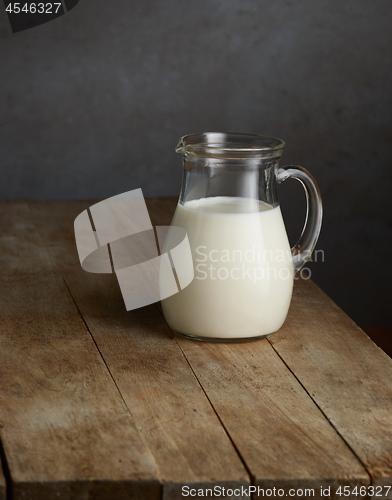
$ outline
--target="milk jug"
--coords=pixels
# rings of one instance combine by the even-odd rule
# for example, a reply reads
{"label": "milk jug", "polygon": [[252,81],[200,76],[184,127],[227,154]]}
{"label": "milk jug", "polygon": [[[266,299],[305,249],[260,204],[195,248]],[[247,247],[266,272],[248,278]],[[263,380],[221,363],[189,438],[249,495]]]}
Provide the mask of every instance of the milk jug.
{"label": "milk jug", "polygon": [[[304,168],[297,166],[280,167],[279,162],[285,143],[277,138],[259,135],[210,132],[183,136],[175,149],[182,155],[184,169],[180,196],[172,224],[185,230],[189,239],[195,275],[191,283],[179,292],[162,301],[162,308],[167,322],[173,331],[197,340],[236,342],[266,337],[279,330],[286,318],[292,295],[294,276],[310,257],[318,238],[322,217],[321,197],[315,180]],[[297,244],[291,250],[288,240],[278,200],[278,184],[290,177],[299,180],[306,191],[307,215],[304,228]]]}

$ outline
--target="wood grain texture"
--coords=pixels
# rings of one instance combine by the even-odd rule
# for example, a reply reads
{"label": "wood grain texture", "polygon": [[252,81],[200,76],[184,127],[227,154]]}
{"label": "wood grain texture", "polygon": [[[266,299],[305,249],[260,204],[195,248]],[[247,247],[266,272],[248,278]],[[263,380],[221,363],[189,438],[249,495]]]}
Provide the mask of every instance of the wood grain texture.
{"label": "wood grain texture", "polygon": [[[50,227],[42,227],[38,230],[53,260],[64,276],[70,291],[136,423],[139,430],[154,456],[163,485],[163,499],[174,500],[182,498],[181,487],[186,484],[196,487],[212,486],[218,483],[227,487],[247,486],[250,481],[248,474],[177,344],[167,327],[156,305],[133,311],[127,312],[114,275],[96,275],[84,272],[74,257],[74,234],[69,229],[77,213],[70,211],[67,203],[56,202],[56,209],[51,212],[55,223]],[[167,214],[173,206],[173,200],[161,199],[149,206],[151,218],[154,224],[169,224],[171,216]],[[36,203],[31,209],[32,220],[40,220],[46,208],[45,204]]]}
{"label": "wood grain texture", "polygon": [[336,489],[339,484],[366,484],[370,481],[364,469],[287,368],[276,354],[266,339],[249,343],[227,344],[201,343],[179,337],[179,343],[208,397],[248,467],[257,485],[267,488],[275,486],[287,490],[294,487],[313,488],[319,492],[321,486],[331,486]]}
{"label": "wood grain texture", "polygon": [[[61,276],[52,274],[53,266],[49,254],[36,229],[37,221],[32,218],[29,203],[2,203],[0,207],[1,234],[0,251],[2,258],[0,297],[0,424],[2,445],[11,475],[12,499],[24,498],[42,500],[57,498],[63,499],[116,498],[160,498],[160,485],[154,459],[145,445],[71,297]],[[51,227],[50,212],[42,226]]]}
{"label": "wood grain texture", "polygon": [[3,277],[0,292],[1,307],[0,368],[0,419],[2,441],[13,483],[13,498],[50,499],[59,492],[57,498],[105,498],[112,487],[118,498],[159,498],[159,483],[154,460],[144,443],[69,295],[61,278],[48,276],[22,276]]}
{"label": "wood grain texture", "polygon": [[[392,485],[392,360],[368,338],[366,334],[324,293],[311,281],[296,280],[293,299],[288,318],[282,329],[276,334],[270,337],[269,341],[304,386],[309,394],[366,467],[374,485]],[[174,199],[171,206],[168,202],[167,209],[168,213],[164,215],[165,224],[171,218],[175,205]],[[388,497],[392,499],[392,487]]]}
{"label": "wood grain texture", "polygon": [[[371,478],[374,484],[390,484],[391,445],[391,362],[313,283],[296,283],[292,307],[286,325],[269,339],[245,344],[206,344],[171,335],[157,306],[126,312],[115,276],[86,274],[80,267],[74,239],[73,222],[78,214],[95,202],[41,202],[16,202],[15,213],[1,211],[6,204],[0,202],[0,221],[8,223],[0,238],[0,248],[11,254],[0,256],[5,271],[0,300],[7,306],[0,311],[6,334],[0,333],[0,388],[10,379],[18,385],[0,391],[0,426],[18,498],[47,499],[55,490],[63,498],[145,498],[137,488],[145,488],[154,499],[159,492],[159,477],[164,500],[181,499],[181,484],[209,487],[218,484],[228,486],[247,485],[250,478],[261,487],[314,487],[317,494],[321,485],[368,484]],[[153,225],[169,225],[177,199],[147,200]],[[117,462],[120,455],[127,456],[132,469]],[[77,311],[76,304],[96,342],[95,346]],[[136,455],[129,451],[131,441],[136,443]],[[26,426],[26,436],[19,431]],[[69,448],[76,442],[76,451]]]}
{"label": "wood grain texture", "polygon": [[[202,344],[180,339],[180,344],[188,361],[196,373],[203,388],[225,426],[256,482],[266,487],[277,485],[287,489],[303,484],[319,489],[321,485],[354,484],[366,484],[370,481],[364,469],[330,425],[266,341],[252,344],[250,350],[245,344],[232,346]],[[114,280],[109,277],[88,275],[75,268],[75,272],[67,273],[66,280],[75,299],[130,409],[137,421],[159,422],[161,405],[174,421],[175,415],[165,395],[164,404],[153,405],[146,411],[146,401],[132,409],[133,395],[129,393],[129,387],[143,387],[141,380],[135,383],[135,377],[148,374],[151,363],[161,379],[160,366],[162,362],[162,338],[155,338],[158,331],[165,332],[161,318],[156,318],[156,309],[149,308],[149,322],[140,339],[140,322],[145,329],[145,309],[126,313]],[[165,431],[167,442],[162,446],[162,426],[155,423],[152,430],[147,428],[144,435],[156,459],[165,483],[165,494],[175,495],[177,478],[188,478],[187,482],[209,485],[211,478],[204,470],[199,478],[190,477],[186,467],[181,467],[177,457],[170,458],[166,450],[172,449],[178,435],[184,436],[190,426],[186,421],[185,427],[176,429],[172,423]],[[262,364],[270,367],[248,375],[249,380],[259,381],[257,387],[241,385],[242,377],[235,379],[235,374],[250,365],[248,355],[253,356],[255,347]],[[171,199],[149,206],[151,218],[155,224],[169,224],[175,204]],[[165,366],[171,367],[170,372],[178,374],[180,364],[176,347],[170,344],[170,363],[165,359]],[[201,450],[183,446],[184,463],[191,461],[197,465]],[[181,375],[180,385],[176,378],[165,382],[158,392],[165,393],[168,387],[177,387],[173,393],[181,394],[185,375]],[[211,370],[209,348],[219,352],[215,358],[220,364],[216,371]],[[291,403],[285,402],[279,412],[281,427],[277,432],[276,409],[287,395],[291,395]],[[74,245],[73,238],[64,241],[62,233],[63,251],[68,252],[68,246]],[[161,361],[141,361],[151,355],[158,355]],[[249,409],[244,412],[243,396],[248,398]],[[227,402],[221,406],[215,402],[225,396]],[[53,233],[45,236],[48,244],[53,242]],[[205,464],[216,468],[216,457],[212,461]],[[58,262],[65,262],[66,256],[59,255]],[[61,215],[55,227],[61,229]],[[274,387],[282,388],[275,393],[271,392]],[[271,382],[271,373],[275,373],[274,382]],[[232,388],[225,394],[225,386]],[[293,437],[293,428],[299,436]],[[237,415],[242,415],[240,424]],[[200,443],[204,449],[208,444]],[[154,434],[156,426],[160,431]],[[183,343],[192,350],[185,349]],[[136,367],[132,373],[131,365]],[[223,373],[227,380],[221,379]],[[162,456],[159,450],[165,450]],[[203,375],[208,374],[205,381]]]}
{"label": "wood grain texture", "polygon": [[35,223],[30,216],[29,202],[19,201],[0,201],[0,275],[34,274],[48,268],[47,265],[48,255],[39,237],[35,227]]}
{"label": "wood grain texture", "polygon": [[[297,292],[294,296],[287,321],[278,334],[271,337],[270,342],[292,371],[306,388],[308,392],[330,421],[360,459],[370,474],[374,485],[392,485],[392,360],[379,348],[368,337],[334,302],[313,283],[298,283]],[[388,497],[392,498],[392,490]]]}
{"label": "wood grain texture", "polygon": [[163,498],[169,500],[181,499],[181,486],[190,484],[207,487],[217,484],[234,487],[249,484],[249,477],[236,452],[163,319],[155,305],[126,312],[117,284],[112,276],[83,276],[78,272],[65,276],[68,286],[133,417],[144,440],[148,445],[155,459],[163,484]]}
{"label": "wood grain texture", "polygon": [[33,231],[39,238],[41,246],[44,248],[47,257],[46,264],[50,268],[50,272],[61,275],[63,271],[70,269],[81,269],[75,241],[74,228],[74,221],[77,216],[95,202],[94,200],[88,201],[29,201],[28,206],[29,210],[26,217],[31,225]]}

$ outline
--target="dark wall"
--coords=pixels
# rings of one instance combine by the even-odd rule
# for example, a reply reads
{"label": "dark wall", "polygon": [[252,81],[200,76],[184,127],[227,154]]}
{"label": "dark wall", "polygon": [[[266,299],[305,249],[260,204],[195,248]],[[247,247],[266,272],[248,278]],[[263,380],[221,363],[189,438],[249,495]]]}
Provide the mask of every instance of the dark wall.
{"label": "dark wall", "polygon": [[[390,307],[392,275],[391,267],[392,71],[392,5],[390,0],[347,0],[338,3],[327,0],[274,1],[256,0],[149,0],[144,2],[128,0],[81,0],[73,10],[54,21],[13,35],[3,10],[0,14],[0,129],[0,198],[105,198],[140,186],[146,195],[178,195],[181,175],[180,158],[172,151],[178,138],[186,133],[213,130],[263,133],[280,137],[288,143],[281,164],[302,164],[314,174],[321,188],[326,216],[318,248],[324,252],[311,266],[313,278],[362,326],[392,327]],[[281,198],[291,240],[299,233],[304,210],[304,197],[297,185],[288,182],[281,187]]]}

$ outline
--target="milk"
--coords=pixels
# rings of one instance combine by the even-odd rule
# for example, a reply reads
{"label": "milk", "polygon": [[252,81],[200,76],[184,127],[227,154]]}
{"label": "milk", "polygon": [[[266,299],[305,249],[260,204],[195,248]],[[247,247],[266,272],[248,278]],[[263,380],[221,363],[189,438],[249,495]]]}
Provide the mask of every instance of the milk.
{"label": "milk", "polygon": [[234,340],[268,335],[278,330],[285,320],[291,300],[293,284],[293,272],[292,257],[280,209],[255,200],[231,197],[215,197],[190,201],[177,207],[172,224],[186,229],[192,252],[195,276],[191,284],[178,293],[162,301],[163,312],[169,325],[173,330],[189,336]]}

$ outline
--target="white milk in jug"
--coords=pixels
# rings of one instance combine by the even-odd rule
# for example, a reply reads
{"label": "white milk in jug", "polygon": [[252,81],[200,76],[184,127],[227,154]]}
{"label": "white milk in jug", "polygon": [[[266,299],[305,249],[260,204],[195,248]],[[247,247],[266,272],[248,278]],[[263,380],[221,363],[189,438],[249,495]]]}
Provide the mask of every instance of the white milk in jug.
{"label": "white milk in jug", "polygon": [[173,330],[190,336],[232,340],[270,335],[281,327],[286,317],[291,300],[293,284],[293,271],[292,256],[280,209],[256,200],[234,197],[214,197],[194,200],[178,205],[172,224],[186,230],[191,248],[195,275],[191,284],[178,293],[162,301],[163,312],[169,325]]}

